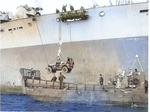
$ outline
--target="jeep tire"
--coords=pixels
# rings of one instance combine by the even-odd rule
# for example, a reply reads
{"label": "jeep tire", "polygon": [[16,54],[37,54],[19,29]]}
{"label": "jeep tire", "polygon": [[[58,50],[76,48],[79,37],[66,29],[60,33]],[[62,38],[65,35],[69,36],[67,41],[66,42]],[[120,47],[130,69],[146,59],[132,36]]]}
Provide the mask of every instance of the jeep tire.
{"label": "jeep tire", "polygon": [[62,68],[62,72],[65,73],[69,72],[68,71],[68,70],[67,66],[63,66]]}

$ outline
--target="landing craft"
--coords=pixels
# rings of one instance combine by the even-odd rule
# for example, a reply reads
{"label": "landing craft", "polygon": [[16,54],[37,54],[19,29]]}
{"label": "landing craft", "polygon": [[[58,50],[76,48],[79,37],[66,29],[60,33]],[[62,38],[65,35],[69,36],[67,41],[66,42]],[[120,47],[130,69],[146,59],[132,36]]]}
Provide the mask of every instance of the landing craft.
{"label": "landing craft", "polygon": [[[43,80],[41,78],[39,70],[32,70],[34,71],[33,73],[30,69],[20,68],[20,72],[22,76],[22,82],[23,94],[27,95],[30,97],[40,101],[44,101],[49,102],[49,101],[68,102],[100,102],[104,101],[104,104],[118,104],[129,105],[133,106],[133,104],[138,103],[137,107],[143,107],[147,106],[148,102],[147,100],[148,96],[148,95],[144,93],[147,91],[144,84],[145,82],[145,74],[146,73],[135,70],[137,71],[132,71],[132,74],[129,75],[123,71],[119,70],[119,72],[117,76],[117,80],[116,84],[110,82],[112,81],[107,81],[110,83],[107,85],[100,85],[102,86],[97,85],[81,84],[70,83],[64,82],[63,84],[63,88],[60,89],[60,82],[57,81]],[[92,99],[90,98],[93,97]]]}
{"label": "landing craft", "polygon": [[[64,57],[72,57],[75,61],[75,65],[72,70],[70,74],[66,74],[66,80],[64,80],[68,83],[64,86],[67,91],[57,90],[64,95],[66,91],[68,94],[72,88],[77,91],[72,92],[69,97],[62,97],[74,100],[77,98],[72,96],[81,95],[78,97],[86,100],[87,95],[94,95],[97,94],[94,99],[100,101],[104,98],[115,98],[111,100],[118,101],[119,99],[122,101],[129,101],[129,103],[139,101],[148,102],[147,94],[144,94],[143,87],[136,87],[137,82],[134,85],[130,84],[132,89],[131,91],[118,88],[120,87],[127,87],[128,83],[125,78],[116,80],[117,90],[111,89],[115,87],[112,84],[119,68],[125,70],[132,66],[133,60],[135,55],[138,54],[145,74],[145,80],[148,76],[148,13],[149,9],[148,7],[148,3],[134,3],[132,4],[124,4],[117,6],[100,7],[88,9],[84,9],[90,18],[83,20],[71,22],[61,22],[62,33],[61,33],[63,45],[61,49],[63,51],[61,55]],[[25,86],[26,90],[32,93],[32,89],[36,94],[36,87],[46,87],[42,88],[39,94],[42,94],[43,89],[46,91],[54,91],[51,89],[44,89],[48,86],[53,87],[53,82],[49,82],[52,76],[48,74],[45,69],[45,65],[51,64],[50,61],[55,57],[57,52],[59,38],[56,38],[59,33],[59,22],[56,21],[56,18],[60,16],[57,14],[51,14],[43,15],[39,16],[29,17],[27,11],[24,13],[17,13],[22,15],[12,17],[13,21],[8,18],[8,22],[3,22],[1,25],[0,36],[1,34],[1,61],[0,65],[2,69],[1,70],[1,85],[14,86],[22,86],[22,79],[18,70],[18,68],[33,68],[36,70],[40,71],[40,80],[35,79],[33,84],[32,82],[34,78],[28,79],[26,83],[29,86]],[[99,85],[99,74],[103,74],[105,89],[103,92]],[[143,78],[142,72],[139,66],[135,66],[132,70],[137,69]],[[58,88],[59,84],[58,82],[54,87]],[[125,94],[133,92],[138,96],[131,94]],[[144,82],[142,78],[142,82],[138,81],[140,85]],[[139,96],[135,93],[142,92]],[[126,70],[124,76],[128,74]],[[129,75],[134,76],[133,73]],[[95,90],[97,92],[90,92]],[[89,99],[94,96],[88,97]],[[134,77],[138,79],[140,77]],[[33,86],[35,88],[29,88]],[[114,91],[119,91],[120,93],[116,92]],[[114,95],[116,97],[110,97]],[[126,83],[120,82],[125,81]],[[86,92],[81,92],[83,90]]]}

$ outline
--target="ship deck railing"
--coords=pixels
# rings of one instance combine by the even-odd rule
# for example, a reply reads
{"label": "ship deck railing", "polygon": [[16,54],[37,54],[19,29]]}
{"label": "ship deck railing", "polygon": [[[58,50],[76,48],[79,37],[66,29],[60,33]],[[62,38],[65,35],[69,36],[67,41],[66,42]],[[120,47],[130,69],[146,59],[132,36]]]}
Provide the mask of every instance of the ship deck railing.
{"label": "ship deck railing", "polygon": [[[60,89],[60,82],[58,81],[42,80],[43,79],[38,80],[40,79],[32,79],[28,78],[30,79],[26,79],[25,83],[26,87],[42,88],[53,89]],[[70,83],[68,83],[64,82],[63,85],[63,89],[66,90],[70,90],[85,91],[102,91],[102,86],[98,85],[86,84]]]}

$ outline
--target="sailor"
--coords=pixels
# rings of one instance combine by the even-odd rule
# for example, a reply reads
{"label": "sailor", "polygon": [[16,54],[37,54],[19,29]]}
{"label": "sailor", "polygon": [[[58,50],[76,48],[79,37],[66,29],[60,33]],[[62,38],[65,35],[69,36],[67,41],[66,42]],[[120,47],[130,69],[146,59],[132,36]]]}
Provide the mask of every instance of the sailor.
{"label": "sailor", "polygon": [[145,92],[147,95],[148,91],[148,82],[149,81],[145,80]]}
{"label": "sailor", "polygon": [[81,6],[80,10],[84,10],[84,8],[85,7]]}
{"label": "sailor", "polygon": [[63,5],[62,9],[62,13],[63,11],[66,12],[66,9],[67,5]]}
{"label": "sailor", "polygon": [[54,77],[50,80],[52,81],[56,81],[57,79],[57,78],[54,74]]}
{"label": "sailor", "polygon": [[56,13],[58,14],[60,12],[56,7]]}
{"label": "sailor", "polygon": [[35,76],[34,75],[33,67],[32,69],[31,67],[29,74],[30,72],[31,77]]}
{"label": "sailor", "polygon": [[70,10],[73,11],[74,9],[74,8],[70,3]]}
{"label": "sailor", "polygon": [[34,72],[33,68],[31,68],[30,73],[32,79],[32,83],[34,83],[34,76],[35,70]]}
{"label": "sailor", "polygon": [[140,75],[140,71],[139,73],[137,69],[135,69],[135,72],[134,70],[133,74],[138,75]]}
{"label": "sailor", "polygon": [[100,75],[100,85],[103,85],[103,78],[101,74]]}
{"label": "sailor", "polygon": [[63,79],[65,79],[67,78],[63,75],[62,74],[60,71],[59,82],[60,80],[60,89],[63,89]]}

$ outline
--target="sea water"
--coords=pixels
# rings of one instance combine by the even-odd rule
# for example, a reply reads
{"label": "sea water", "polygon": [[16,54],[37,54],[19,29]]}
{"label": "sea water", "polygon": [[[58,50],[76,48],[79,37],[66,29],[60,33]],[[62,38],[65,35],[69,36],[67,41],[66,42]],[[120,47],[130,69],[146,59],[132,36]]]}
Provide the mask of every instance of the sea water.
{"label": "sea water", "polygon": [[1,111],[43,111],[60,112],[148,112],[148,107],[134,107],[128,106],[114,105],[110,105],[99,102],[100,103],[80,103],[68,102],[63,103],[53,102],[40,102],[33,99],[27,96],[22,94],[8,93],[5,93],[1,94]]}

